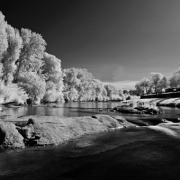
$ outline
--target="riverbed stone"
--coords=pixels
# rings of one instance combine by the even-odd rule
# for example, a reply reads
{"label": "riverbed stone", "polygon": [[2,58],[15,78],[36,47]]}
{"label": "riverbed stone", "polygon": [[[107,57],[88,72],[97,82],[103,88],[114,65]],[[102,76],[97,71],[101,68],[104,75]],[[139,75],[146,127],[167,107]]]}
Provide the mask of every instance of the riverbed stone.
{"label": "riverbed stone", "polygon": [[20,134],[16,128],[16,127],[13,123],[0,121],[0,149],[17,148],[24,148],[25,146],[23,140],[24,139],[21,134]]}

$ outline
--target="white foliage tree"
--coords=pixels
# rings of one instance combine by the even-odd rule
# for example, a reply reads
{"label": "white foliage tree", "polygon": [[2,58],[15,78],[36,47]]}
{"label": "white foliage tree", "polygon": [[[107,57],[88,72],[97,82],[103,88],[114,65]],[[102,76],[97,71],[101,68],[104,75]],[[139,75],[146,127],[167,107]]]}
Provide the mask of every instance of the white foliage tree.
{"label": "white foliage tree", "polygon": [[20,74],[26,72],[35,72],[39,74],[41,73],[41,68],[43,64],[43,63],[42,59],[44,54],[46,43],[45,41],[40,34],[35,33],[28,29],[21,29],[21,35],[23,42],[23,47],[21,51],[19,59],[16,62],[17,67],[16,72],[14,78],[14,82],[18,82]]}
{"label": "white foliage tree", "polygon": [[17,86],[17,84],[12,84],[14,70],[16,69],[14,62],[19,58],[19,55],[22,43],[21,38],[19,35],[19,32],[6,23],[4,19],[4,15],[0,12],[0,103],[15,102],[19,104],[20,102],[21,104],[25,103],[28,96],[23,89]]}
{"label": "white foliage tree", "polygon": [[6,51],[3,56],[3,75],[3,80],[6,82],[12,82],[14,73],[16,69],[16,67],[15,62],[19,59],[20,51],[21,53],[22,43],[22,39],[20,35],[18,30],[16,29],[15,29],[9,25],[7,25],[6,30],[8,39],[8,43],[9,45]]}
{"label": "white foliage tree", "polygon": [[144,90],[141,85],[140,81],[135,84],[135,88],[137,92],[138,93],[136,94],[140,96],[144,94]]}
{"label": "white foliage tree", "polygon": [[172,77],[170,77],[169,81],[170,87],[177,87],[175,88],[180,87],[180,68],[179,68],[173,73]]}
{"label": "white foliage tree", "polygon": [[168,82],[166,78],[163,74],[154,72],[150,73],[150,79],[149,77],[150,85],[150,86],[154,88],[156,94],[162,90],[162,88],[166,88],[168,86]]}
{"label": "white foliage tree", "polygon": [[159,92],[163,92],[161,91],[166,88],[167,86],[168,88],[169,83],[168,79],[164,76],[163,76],[158,85],[157,88]]}
{"label": "white foliage tree", "polygon": [[36,72],[25,72],[27,73],[22,73],[20,77],[19,75],[19,81],[18,85],[24,89],[29,96],[29,97],[33,102],[34,103],[39,104],[41,100],[44,96],[46,91],[46,84],[45,80],[43,76],[39,76]]}
{"label": "white foliage tree", "polygon": [[1,11],[0,14],[0,61],[1,63],[3,53],[7,50],[8,46],[8,43],[6,30],[7,22],[5,21],[5,17],[2,13]]}
{"label": "white foliage tree", "polygon": [[137,83],[136,83],[135,87],[138,92],[138,93],[142,95],[143,94],[147,94],[151,87],[150,84],[151,86],[149,79],[147,78],[143,78],[142,80]]}
{"label": "white foliage tree", "polygon": [[42,72],[44,75],[46,79],[46,92],[44,98],[45,101],[48,102],[63,102],[63,100],[64,100],[62,91],[63,89],[63,76],[61,68],[61,60],[52,55],[45,53],[44,56],[43,60],[44,64],[42,68],[43,69]]}
{"label": "white foliage tree", "polygon": [[75,68],[68,68],[70,69],[64,69],[63,72],[64,79],[63,77],[64,88],[64,92],[66,100],[76,101],[78,100],[77,97],[79,98],[79,95],[80,97],[79,91],[81,91],[81,95],[82,97],[82,92],[83,90],[81,88],[81,81],[80,79],[82,75],[82,72],[80,76],[79,71],[79,70]]}
{"label": "white foliage tree", "polygon": [[122,97],[120,96],[119,89],[116,87],[110,84],[107,84],[104,86],[107,92],[107,96],[109,97],[109,100],[122,100]]}
{"label": "white foliage tree", "polygon": [[93,82],[94,85],[93,88],[95,92],[95,100],[100,101],[104,101],[108,100],[107,96],[107,92],[106,89],[101,81],[97,79],[94,79]]}
{"label": "white foliage tree", "polygon": [[2,56],[4,52],[5,52],[8,47],[8,44],[6,30],[7,22],[5,21],[5,17],[0,10],[0,61],[1,63]]}
{"label": "white foliage tree", "polygon": [[3,81],[0,81],[0,103],[3,103],[14,102],[18,104],[24,104],[28,98],[28,96],[24,90],[25,89],[21,89],[23,88],[17,86],[17,84],[13,84],[13,83],[6,85],[5,85]]}

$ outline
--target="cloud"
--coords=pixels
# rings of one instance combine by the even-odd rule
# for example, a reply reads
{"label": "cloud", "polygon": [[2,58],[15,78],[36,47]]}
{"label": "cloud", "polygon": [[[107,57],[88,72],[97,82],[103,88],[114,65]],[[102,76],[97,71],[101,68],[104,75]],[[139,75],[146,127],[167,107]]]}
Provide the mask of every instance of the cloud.
{"label": "cloud", "polygon": [[107,82],[102,82],[105,84],[110,84],[114,85],[114,86],[119,88],[122,89],[135,89],[135,84],[139,81],[135,81],[126,80],[124,81]]}
{"label": "cloud", "polygon": [[100,66],[97,62],[95,67],[93,67],[93,70],[91,70],[94,76],[102,81],[114,81],[112,82],[123,80],[126,76],[125,67],[116,63],[111,62],[107,62],[109,63],[100,64]]}
{"label": "cloud", "polygon": [[120,81],[118,80],[122,79],[123,75],[124,77],[125,71],[125,67],[121,65],[117,66],[116,64],[115,67],[112,73],[112,80],[115,81]]}

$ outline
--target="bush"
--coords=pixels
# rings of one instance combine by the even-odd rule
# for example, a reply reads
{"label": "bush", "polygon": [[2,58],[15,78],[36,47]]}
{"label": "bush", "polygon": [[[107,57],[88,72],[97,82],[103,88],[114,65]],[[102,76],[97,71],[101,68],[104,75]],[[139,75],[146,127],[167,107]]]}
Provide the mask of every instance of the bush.
{"label": "bush", "polygon": [[24,90],[22,90],[24,89],[20,87],[19,88],[17,84],[13,84],[13,83],[5,85],[3,81],[1,81],[0,84],[0,104],[4,103],[13,102],[17,103],[18,104],[24,104],[28,98],[28,96]]}

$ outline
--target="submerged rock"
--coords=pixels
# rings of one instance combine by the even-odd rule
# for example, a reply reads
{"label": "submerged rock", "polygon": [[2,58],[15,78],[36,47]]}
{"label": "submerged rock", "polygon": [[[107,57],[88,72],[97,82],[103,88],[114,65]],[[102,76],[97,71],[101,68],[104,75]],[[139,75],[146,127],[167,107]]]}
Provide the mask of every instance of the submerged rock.
{"label": "submerged rock", "polygon": [[0,121],[0,149],[17,148],[24,148],[25,144],[24,146],[23,138],[24,139],[21,134],[20,134],[16,128],[16,127],[13,123],[5,122]]}

